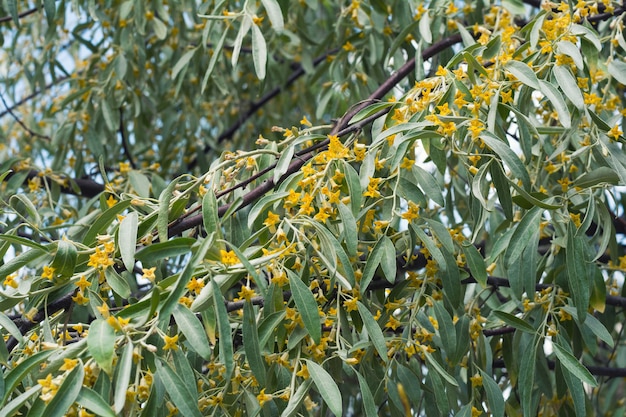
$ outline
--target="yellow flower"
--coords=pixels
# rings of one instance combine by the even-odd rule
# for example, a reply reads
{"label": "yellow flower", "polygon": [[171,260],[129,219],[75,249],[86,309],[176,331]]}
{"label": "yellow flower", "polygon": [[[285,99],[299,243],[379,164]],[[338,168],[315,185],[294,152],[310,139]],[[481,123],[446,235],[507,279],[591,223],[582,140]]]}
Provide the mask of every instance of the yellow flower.
{"label": "yellow flower", "polygon": [[265,388],[263,388],[260,393],[256,397],[261,407],[267,402],[271,401],[273,397],[269,394],[265,394]]}
{"label": "yellow flower", "polygon": [[482,386],[482,377],[480,374],[476,373],[474,376],[470,377],[471,382],[473,386],[478,387],[478,386]]}
{"label": "yellow flower", "polygon": [[35,177],[33,178],[28,180],[28,185],[30,193],[31,192],[35,192],[40,188],[41,184],[41,180],[39,177]]}
{"label": "yellow flower", "polygon": [[308,119],[306,116],[302,116],[304,117],[300,120],[300,124],[311,128],[312,124]]}
{"label": "yellow flower", "polygon": [[120,162],[119,166],[119,170],[121,174],[125,174],[127,173],[131,170],[130,163],[126,162]]}
{"label": "yellow flower", "polygon": [[199,278],[195,278],[197,279],[191,279],[187,285],[186,284],[186,288],[190,291],[196,293],[194,294],[199,294],[202,289],[204,288],[205,284],[203,280]]}
{"label": "yellow flower", "polygon": [[79,290],[76,295],[72,297],[72,300],[76,303],[80,305],[84,305],[88,303],[89,302],[89,298],[84,296],[84,292],[81,290]]}
{"label": "yellow flower", "polygon": [[90,282],[86,280],[85,276],[83,275],[78,281],[74,283],[80,290],[84,292],[86,288],[90,287],[91,285],[91,283]]}
{"label": "yellow flower", "polygon": [[607,132],[607,136],[616,141],[619,139],[619,138],[623,133],[619,128],[617,124]]}
{"label": "yellow flower", "polygon": [[151,281],[152,282],[154,282],[155,278],[155,273],[156,267],[152,267],[150,268],[142,268],[142,273],[143,273],[142,277]]}
{"label": "yellow flower", "polygon": [[268,227],[270,233],[275,233],[276,231],[276,224],[280,222],[280,215],[276,214],[271,211],[269,211],[266,219],[263,224]]}
{"label": "yellow flower", "polygon": [[108,199],[106,201],[107,206],[110,208],[114,206],[118,201],[112,196],[114,195],[109,195]]}
{"label": "yellow flower", "polygon": [[337,158],[340,159],[347,158],[349,154],[348,150],[339,139],[339,137],[335,135],[329,135],[328,137],[330,142],[329,144],[327,153],[328,159],[333,159]]}
{"label": "yellow flower", "polygon": [[44,266],[43,269],[43,273],[42,271],[41,277],[45,279],[52,280],[54,276],[55,270],[56,269],[50,266]]}
{"label": "yellow flower", "polygon": [[7,276],[3,282],[3,285],[6,287],[18,288],[18,284],[15,280],[16,276],[17,278],[17,273],[15,273]]}
{"label": "yellow flower", "polygon": [[162,338],[164,338],[165,344],[163,348],[163,350],[178,350],[178,344],[177,346],[178,339],[178,335],[175,335],[171,337],[166,335]]}
{"label": "yellow flower", "polygon": [[302,377],[303,379],[307,379],[310,377],[307,366],[306,364],[303,364],[300,369],[296,374],[296,376]]}
{"label": "yellow flower", "polygon": [[419,209],[420,209],[419,205],[415,204],[414,202],[410,201],[408,204],[408,210],[400,216],[404,219],[408,221],[412,221],[413,220],[419,218]]}
{"label": "yellow flower", "polygon": [[234,265],[240,262],[237,256],[234,252],[235,251],[230,251],[220,250],[220,255],[222,263],[226,265]]}
{"label": "yellow flower", "polygon": [[78,363],[78,361],[79,360],[75,359],[64,358],[64,363],[59,369],[63,371],[69,371],[73,369]]}
{"label": "yellow flower", "polygon": [[247,301],[251,301],[252,298],[256,296],[256,295],[255,291],[248,286],[243,286],[238,294],[241,299],[245,299]]}

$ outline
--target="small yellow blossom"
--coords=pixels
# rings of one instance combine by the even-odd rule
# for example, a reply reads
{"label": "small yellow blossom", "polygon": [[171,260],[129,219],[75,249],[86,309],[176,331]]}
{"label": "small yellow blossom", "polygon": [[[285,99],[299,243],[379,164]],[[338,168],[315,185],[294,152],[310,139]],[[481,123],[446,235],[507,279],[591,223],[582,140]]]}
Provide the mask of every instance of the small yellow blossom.
{"label": "small yellow blossom", "polygon": [[232,251],[220,250],[220,255],[222,263],[226,265],[234,265],[240,262],[236,254]]}
{"label": "small yellow blossom", "polygon": [[623,132],[620,130],[618,125],[614,125],[607,133],[607,136],[613,140],[617,141],[622,134],[623,136]]}
{"label": "small yellow blossom", "polygon": [[170,336],[165,335],[163,338],[165,342],[165,344],[163,348],[165,350],[178,350],[178,346],[177,344],[179,336],[178,335]]}
{"label": "small yellow blossom", "polygon": [[142,277],[151,281],[152,282],[154,282],[155,278],[155,273],[156,267],[152,267],[150,268],[142,268],[142,273],[143,273]]}
{"label": "small yellow blossom", "polygon": [[257,400],[258,400],[261,407],[266,403],[272,400],[273,396],[269,394],[265,394],[265,388],[263,388],[257,396]]}
{"label": "small yellow blossom", "polygon": [[245,299],[247,301],[251,301],[252,298],[256,296],[256,295],[255,291],[248,286],[242,286],[242,287],[239,293],[238,291],[238,295],[241,299]]}
{"label": "small yellow blossom", "polygon": [[78,363],[78,361],[79,360],[75,359],[64,358],[64,363],[59,369],[63,371],[69,371],[73,369]]}
{"label": "small yellow blossom", "polygon": [[51,280],[54,278],[55,268],[50,266],[47,266],[47,265],[43,267],[43,271],[41,275],[42,278],[45,279]]}

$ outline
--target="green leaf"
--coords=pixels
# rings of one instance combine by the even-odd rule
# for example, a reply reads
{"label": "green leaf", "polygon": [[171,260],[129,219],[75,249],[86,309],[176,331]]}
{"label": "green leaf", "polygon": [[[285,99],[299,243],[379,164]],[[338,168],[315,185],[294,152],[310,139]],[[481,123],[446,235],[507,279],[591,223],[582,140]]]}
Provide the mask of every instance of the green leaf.
{"label": "green leaf", "polygon": [[430,353],[426,353],[425,358],[428,365],[433,368],[434,371],[442,377],[450,384],[456,387],[458,384],[454,378],[447,372],[444,369],[437,361],[437,360],[432,357]]}
{"label": "green leaf", "polygon": [[171,75],[171,79],[175,79],[182,70],[188,66],[188,64],[198,49],[197,47],[184,53],[173,68]]}
{"label": "green leaf", "polygon": [[319,345],[321,338],[321,324],[317,303],[312,293],[309,288],[296,273],[289,269],[285,269],[287,270],[292,296],[299,312],[302,318],[303,323],[309,334],[315,343]]}
{"label": "green leaf", "polygon": [[472,243],[462,244],[462,249],[465,256],[466,261],[472,275],[476,280],[483,288],[486,287],[487,279],[488,278],[486,268],[485,261],[483,257],[475,246]]}
{"label": "green leaf", "polygon": [[106,230],[116,219],[118,215],[129,207],[131,202],[130,200],[124,200],[119,202],[112,207],[103,212],[93,223],[87,232],[82,241],[83,244],[89,246],[93,245],[96,240],[98,234],[106,234]]}
{"label": "green leaf", "polygon": [[412,168],[412,172],[416,177],[418,183],[424,192],[427,197],[437,204],[443,207],[445,204],[444,199],[442,193],[442,188],[433,175],[415,164]]}
{"label": "green leaf", "polygon": [[173,193],[177,186],[179,180],[178,178],[173,181],[160,193],[159,198],[159,204],[157,220],[157,228],[159,240],[162,243],[168,241],[168,227],[169,219],[170,203]]}
{"label": "green leaf", "polygon": [[[4,313],[0,312],[0,327],[5,330],[20,343],[24,342],[24,338],[20,331],[13,321],[7,316]],[[0,395],[4,394],[0,391]]]}
{"label": "green leaf", "polygon": [[335,381],[328,372],[315,362],[305,359],[310,376],[314,382],[318,391],[330,410],[334,415],[339,417],[342,416],[343,407],[341,393]]}
{"label": "green leaf", "polygon": [[76,402],[82,407],[87,409],[99,416],[106,417],[115,417],[116,415],[110,405],[103,399],[101,395],[86,386],[83,386],[77,398],[76,397]]}
{"label": "green leaf", "polygon": [[178,409],[181,415],[188,417],[202,417],[202,414],[198,408],[197,393],[193,393],[188,390],[187,387],[180,378],[162,357],[156,362],[158,376],[162,379],[165,389],[169,396],[172,402]]}
{"label": "green leaf", "polygon": [[[556,45],[559,53],[569,56],[573,61],[578,70],[584,70],[584,64],[583,57],[578,46],[569,41],[559,41]],[[555,68],[560,66],[556,65]]]}
{"label": "green leaf", "polygon": [[557,113],[559,120],[564,128],[571,128],[571,116],[568,108],[562,96],[558,90],[551,84],[543,80],[539,80],[540,86],[540,91],[549,99]]}
{"label": "green leaf", "polygon": [[123,298],[128,298],[131,294],[131,289],[126,279],[116,272],[114,268],[107,268],[105,271],[105,277],[106,281],[114,292]]}
{"label": "green leaf", "polygon": [[508,269],[519,257],[532,239],[531,238],[534,234],[539,233],[539,224],[543,211],[544,210],[538,207],[534,207],[526,213],[522,219],[518,224],[512,236],[505,254],[505,264]]}
{"label": "green leaf", "polygon": [[82,364],[78,363],[66,377],[54,396],[46,406],[43,414],[47,417],[63,417],[71,406],[76,400],[81,390],[84,376],[84,370]]}
{"label": "green leaf", "polygon": [[610,75],[614,78],[621,84],[626,86],[626,63],[619,60],[612,60],[608,65],[607,69]]}
{"label": "green leaf", "polygon": [[[24,194],[16,194],[11,196],[9,200],[11,207],[17,211],[16,212],[24,214],[24,210],[26,210],[26,215],[32,219],[35,224],[41,224],[41,218],[39,213],[37,209],[31,200]],[[24,205],[22,208],[18,203],[18,202]]]}
{"label": "green leaf", "polygon": [[358,241],[358,234],[356,220],[353,215],[351,211],[347,206],[340,202],[337,206],[342,223],[343,227],[344,242],[346,247],[347,255],[353,257],[357,255]]}
{"label": "green leaf", "polygon": [[432,43],[432,33],[430,28],[431,20],[430,16],[428,11],[421,16],[419,23],[419,31],[420,35],[427,45],[428,44]]}
{"label": "green leaf", "polygon": [[597,387],[598,383],[588,369],[581,364],[571,353],[557,343],[553,343],[554,352],[561,363],[567,370],[577,378],[587,384],[593,387]]}
{"label": "green leaf", "polygon": [[268,16],[274,30],[277,31],[282,31],[284,28],[284,21],[282,12],[279,3],[275,0],[262,0],[262,3]]}
{"label": "green leaf", "polygon": [[485,389],[485,391],[487,398],[487,402],[492,416],[497,417],[503,417],[505,412],[505,403],[502,391],[498,384],[494,381],[490,375],[481,370],[480,371],[482,378],[482,384]]}
{"label": "green leaf", "polygon": [[567,67],[563,66],[553,66],[553,72],[559,86],[566,96],[579,110],[583,110],[585,107],[584,99],[581,91],[578,87],[576,80]]}
{"label": "green leaf", "polygon": [[17,27],[20,27],[18,9],[17,4],[17,0],[7,0],[6,5],[8,9],[12,19],[14,23]]}
{"label": "green leaf", "polygon": [[522,319],[510,314],[503,311],[495,310],[492,312],[495,316],[507,324],[517,329],[531,334],[535,334],[536,330],[528,323]]}
{"label": "green leaf", "polygon": [[[521,354],[521,359],[519,363],[520,371],[516,386],[519,393],[520,394],[521,404],[532,404],[532,393],[536,383],[535,379],[537,348],[536,339],[535,337]],[[533,411],[528,407],[524,409],[524,417],[529,417],[533,415]]]}
{"label": "green leaf", "polygon": [[35,402],[37,397],[37,395],[42,388],[41,386],[37,384],[32,387],[24,392],[13,399],[8,403],[2,406],[2,409],[0,409],[0,417],[4,417],[16,415],[24,404],[32,397]]}
{"label": "green leaf", "polygon": [[203,94],[217,62],[217,61],[222,55],[221,50],[222,52],[224,42],[229,31],[224,29],[221,37],[215,46],[213,50],[213,54],[210,61],[204,76],[202,84],[201,94]]}
{"label": "green leaf", "polygon": [[374,347],[383,361],[388,362],[387,348],[383,332],[374,317],[366,306],[359,301],[357,301],[357,307],[365,328]]}
{"label": "green leaf", "polygon": [[531,183],[529,175],[524,165],[524,164],[507,143],[504,142],[494,135],[489,132],[483,132],[480,137],[490,149],[494,151],[506,164],[509,168],[514,176],[522,181],[522,184],[525,189],[531,189]]}
{"label": "green leaf", "polygon": [[244,305],[244,310],[242,330],[243,342],[245,354],[251,370],[254,375],[261,386],[265,386],[266,376],[266,371],[263,358],[261,354],[256,320],[254,312],[254,308],[251,302],[246,301]]}
{"label": "green leaf", "polygon": [[230,326],[230,323],[223,296],[219,287],[215,280],[211,280],[210,284],[213,288],[213,303],[216,313],[219,336],[219,356],[220,362],[224,364],[225,368],[225,378],[229,378],[234,369],[234,360],[232,334]]}
{"label": "green leaf", "polygon": [[237,65],[237,63],[241,49],[243,39],[246,35],[250,29],[252,25],[252,20],[248,15],[244,15],[242,22],[234,42],[233,44],[233,48],[231,60],[231,64],[234,69]]}
{"label": "green leaf", "polygon": [[584,323],[587,313],[590,296],[590,280],[588,276],[586,242],[587,237],[584,234],[580,235],[576,235],[576,229],[572,222],[568,222],[566,257],[567,274],[569,289],[577,311],[577,317],[580,323]]}
{"label": "green leaf", "polygon": [[54,269],[56,273],[66,278],[73,275],[76,264],[77,256],[77,252],[76,248],[72,242],[65,240],[59,240],[57,243],[57,251],[51,265]]}
{"label": "green leaf", "polygon": [[3,279],[14,272],[18,270],[24,266],[37,259],[47,255],[49,253],[45,250],[33,249],[28,251],[24,252],[19,255],[14,257],[7,262],[0,266],[0,278]]}
{"label": "green leaf", "polygon": [[450,358],[454,355],[457,344],[456,339],[456,330],[450,315],[443,305],[443,303],[438,301],[433,304],[434,311],[438,324],[438,331],[442,342],[442,346],[445,351],[448,358]]}
{"label": "green leaf", "polygon": [[167,36],[167,27],[163,21],[156,17],[154,17],[152,21],[153,23],[153,27],[156,37],[160,40],[164,40]]}
{"label": "green leaf", "polygon": [[170,292],[159,314],[161,320],[169,322],[169,318],[180,299],[186,291],[186,287],[193,275],[195,268],[203,261],[208,250],[213,245],[215,235],[211,234],[202,240],[196,252],[184,267],[177,279],[173,289]]}
{"label": "green leaf", "polygon": [[367,288],[372,280],[384,254],[384,247],[383,238],[379,239],[379,240],[371,251],[367,259],[363,272],[360,283],[360,288],[363,295],[367,290]]}
{"label": "green leaf", "polygon": [[4,382],[5,390],[0,404],[4,404],[8,397],[19,384],[22,383],[28,374],[34,371],[38,371],[38,367],[53,353],[55,353],[55,350],[49,350],[47,351],[43,351],[36,353],[25,359],[14,368],[7,373],[5,372]]}
{"label": "green leaf", "polygon": [[131,271],[133,270],[135,262],[135,254],[137,237],[138,217],[137,212],[132,211],[125,216],[120,223],[118,234],[118,244],[123,262],[126,270]]}
{"label": "green leaf", "polygon": [[212,351],[209,345],[207,335],[199,319],[184,305],[178,304],[173,311],[173,315],[177,325],[184,335],[191,348],[203,358],[209,361],[212,356]]}
{"label": "green leaf", "polygon": [[255,222],[261,213],[264,211],[272,204],[283,199],[285,197],[289,195],[289,192],[280,192],[276,193],[271,193],[266,195],[259,199],[257,203],[253,206],[248,215],[248,227],[251,228],[253,227]]}
{"label": "green leaf", "polygon": [[126,402],[126,395],[130,380],[133,362],[133,344],[128,340],[116,365],[116,371],[114,380],[115,388],[114,404],[113,407],[116,413],[121,413]]}
{"label": "green leaf", "polygon": [[162,242],[154,243],[141,249],[135,254],[135,258],[139,261],[144,262],[155,262],[161,259],[174,257],[185,254],[191,251],[191,247],[197,240],[193,238],[184,237],[181,237]]}
{"label": "green leaf", "polygon": [[382,257],[380,261],[380,265],[384,275],[388,282],[393,283],[395,282],[397,269],[396,254],[395,246],[389,237],[384,234],[381,238],[382,246]]}
{"label": "green leaf", "polygon": [[526,63],[518,61],[513,60],[506,62],[505,68],[515,76],[518,80],[536,90],[540,90],[540,85],[535,73]]}
{"label": "green leaf", "polygon": [[363,404],[363,408],[365,412],[366,417],[375,417],[378,415],[377,410],[377,406],[373,396],[365,378],[359,372],[355,372],[357,376],[359,384],[360,392],[362,398]]}
{"label": "green leaf", "polygon": [[115,331],[104,319],[96,319],[90,324],[89,331],[87,338],[87,343],[89,351],[96,362],[107,374],[111,375],[112,369],[115,338]]}
{"label": "green leaf", "polygon": [[282,411],[281,417],[293,417],[297,412],[303,403],[306,396],[313,382],[313,379],[307,379],[300,385],[294,394],[290,396],[288,406]]}
{"label": "green leaf", "polygon": [[617,185],[619,182],[619,177],[614,170],[608,167],[598,167],[591,171],[585,173],[580,176],[575,180],[573,185],[578,188],[590,188],[600,184],[606,184]]}
{"label": "green leaf", "polygon": [[267,58],[267,47],[266,42],[261,31],[257,25],[252,25],[252,51],[254,68],[258,78],[262,81],[264,79],[266,74]]}

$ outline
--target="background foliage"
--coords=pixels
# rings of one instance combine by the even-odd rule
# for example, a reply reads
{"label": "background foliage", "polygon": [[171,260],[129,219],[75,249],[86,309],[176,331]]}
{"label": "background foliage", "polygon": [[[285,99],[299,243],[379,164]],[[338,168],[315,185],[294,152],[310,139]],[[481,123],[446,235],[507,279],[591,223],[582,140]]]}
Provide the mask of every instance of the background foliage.
{"label": "background foliage", "polygon": [[608,415],[622,413],[626,356],[624,340],[624,188],[626,176],[623,129],[626,74],[623,4],[609,1],[376,1],[165,1],[5,0],[0,7],[2,44],[0,173],[2,198],[0,240],[1,415],[148,415],[390,415]]}

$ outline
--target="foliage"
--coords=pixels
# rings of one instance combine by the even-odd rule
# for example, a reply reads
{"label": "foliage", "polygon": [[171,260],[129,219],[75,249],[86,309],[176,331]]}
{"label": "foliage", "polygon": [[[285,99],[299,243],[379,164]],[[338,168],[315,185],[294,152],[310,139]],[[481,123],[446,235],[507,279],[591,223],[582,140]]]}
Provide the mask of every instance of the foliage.
{"label": "foliage", "polygon": [[623,25],[625,6],[610,1],[544,2],[360,0],[169,1],[6,0],[2,7],[2,102],[0,249],[1,415],[267,415],[581,415],[622,413],[626,352],[622,336],[624,317],[624,189],[626,174],[624,135],[626,69]]}

